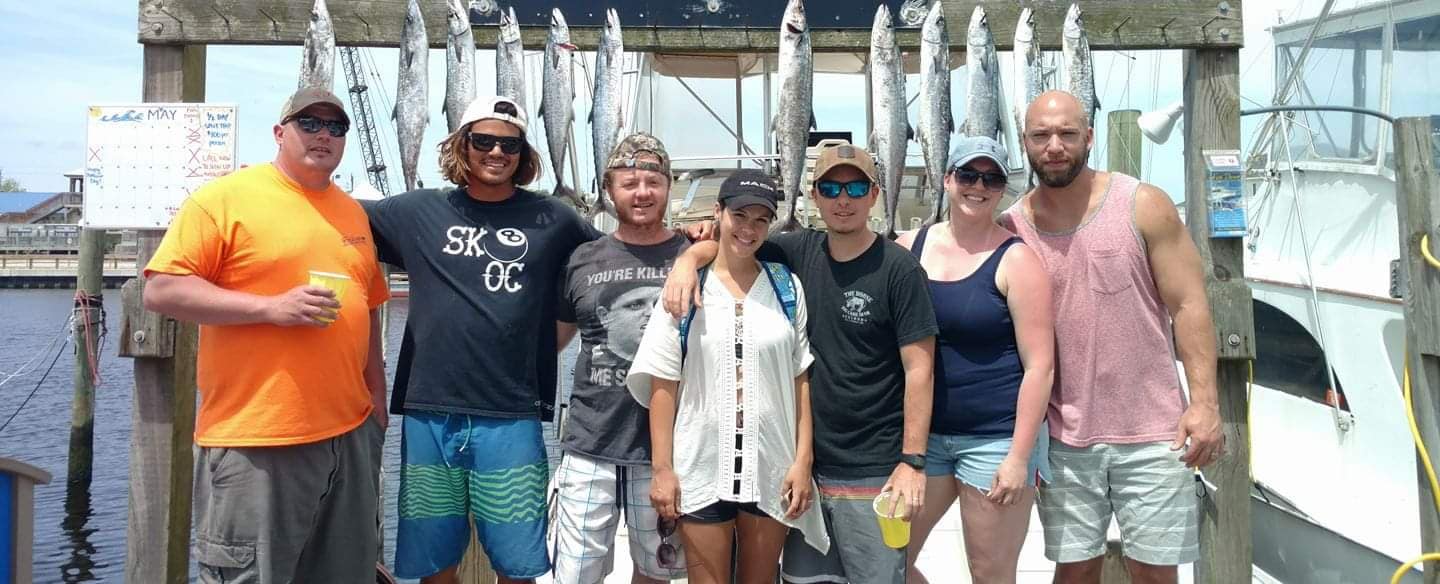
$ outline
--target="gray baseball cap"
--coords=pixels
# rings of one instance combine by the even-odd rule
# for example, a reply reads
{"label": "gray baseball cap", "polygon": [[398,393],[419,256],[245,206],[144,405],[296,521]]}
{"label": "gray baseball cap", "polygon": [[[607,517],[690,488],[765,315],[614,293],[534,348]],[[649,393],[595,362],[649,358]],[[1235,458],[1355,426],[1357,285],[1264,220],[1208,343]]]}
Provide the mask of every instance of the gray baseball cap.
{"label": "gray baseball cap", "polygon": [[978,158],[988,158],[997,164],[1002,170],[1006,168],[1008,156],[1004,147],[994,139],[981,136],[953,136],[952,141],[952,147],[947,160],[946,173],[952,171]]}

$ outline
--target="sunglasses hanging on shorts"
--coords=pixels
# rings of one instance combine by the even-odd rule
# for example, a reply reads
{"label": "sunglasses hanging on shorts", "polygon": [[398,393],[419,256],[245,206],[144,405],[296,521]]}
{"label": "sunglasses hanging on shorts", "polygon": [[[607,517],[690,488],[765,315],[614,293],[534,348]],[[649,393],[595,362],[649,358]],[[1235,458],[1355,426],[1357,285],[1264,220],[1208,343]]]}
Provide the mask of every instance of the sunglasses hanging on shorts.
{"label": "sunglasses hanging on shorts", "polygon": [[1000,191],[1004,190],[1008,182],[1008,176],[1001,173],[997,173],[981,172],[966,168],[960,168],[953,171],[958,183],[963,186],[973,184],[978,180],[982,182],[984,187],[991,191]]}
{"label": "sunglasses hanging on shorts", "polygon": [[329,131],[330,136],[338,138],[343,137],[348,133],[349,127],[349,123],[343,120],[324,120],[320,118],[306,115],[307,116],[298,116],[291,118],[304,133],[311,134],[316,134],[323,128]]}
{"label": "sunglasses hanging on shorts", "polygon": [[481,133],[472,132],[468,134],[471,146],[481,152],[490,152],[496,144],[499,144],[501,151],[507,155],[519,154],[524,144],[523,138],[517,137],[504,137]]}
{"label": "sunglasses hanging on shorts", "polygon": [[676,532],[677,521],[659,518],[657,525],[658,534],[661,538],[661,542],[656,551],[657,560],[661,567],[668,568],[678,568],[678,549],[668,541]]}
{"label": "sunglasses hanging on shorts", "polygon": [[858,180],[842,183],[837,181],[823,180],[816,183],[816,188],[820,195],[826,198],[831,199],[839,197],[842,190],[851,198],[857,199],[867,196],[870,190],[872,182],[866,180]]}

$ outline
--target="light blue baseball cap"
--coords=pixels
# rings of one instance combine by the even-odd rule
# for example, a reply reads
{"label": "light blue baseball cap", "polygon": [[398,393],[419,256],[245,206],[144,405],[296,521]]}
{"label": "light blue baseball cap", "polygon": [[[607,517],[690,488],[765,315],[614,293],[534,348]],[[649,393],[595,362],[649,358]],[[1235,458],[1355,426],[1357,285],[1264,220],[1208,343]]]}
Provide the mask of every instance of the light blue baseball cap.
{"label": "light blue baseball cap", "polygon": [[978,158],[988,158],[997,164],[1002,170],[1006,168],[1008,156],[1004,147],[992,138],[980,136],[963,136],[957,135],[952,137],[952,147],[947,160],[946,173],[950,172]]}

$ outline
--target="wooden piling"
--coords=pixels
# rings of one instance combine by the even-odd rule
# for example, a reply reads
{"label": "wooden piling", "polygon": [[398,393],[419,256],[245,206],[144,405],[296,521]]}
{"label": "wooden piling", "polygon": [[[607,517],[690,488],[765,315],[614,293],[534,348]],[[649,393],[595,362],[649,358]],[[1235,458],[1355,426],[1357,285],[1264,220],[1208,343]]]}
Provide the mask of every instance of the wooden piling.
{"label": "wooden piling", "polygon": [[[1396,204],[1398,219],[1402,282],[1408,283],[1403,295],[1407,353],[1405,366],[1408,370],[1412,394],[1412,405],[1420,433],[1432,462],[1440,462],[1440,268],[1429,264],[1422,254],[1422,239],[1432,257],[1440,253],[1440,170],[1433,145],[1435,129],[1429,117],[1407,117],[1396,120],[1394,136],[1396,163]],[[1421,550],[1427,552],[1440,550],[1440,514],[1436,508],[1435,497],[1424,468],[1418,471],[1421,538]],[[1440,583],[1440,563],[1431,561],[1424,564],[1423,577],[1427,584]]]}
{"label": "wooden piling", "polygon": [[1252,578],[1253,549],[1250,515],[1251,474],[1249,469],[1247,370],[1255,352],[1252,295],[1244,279],[1243,238],[1210,238],[1209,197],[1204,150],[1238,150],[1240,146],[1238,49],[1188,49],[1184,55],[1186,225],[1200,252],[1216,336],[1218,367],[1216,383],[1227,454],[1203,470],[1206,478],[1217,487],[1201,504],[1200,545],[1201,557],[1195,566],[1195,581],[1203,583],[1251,582]]}
{"label": "wooden piling", "polygon": [[73,336],[76,349],[73,382],[72,417],[68,458],[67,485],[88,488],[92,476],[96,372],[93,367],[100,362],[99,348],[100,332],[104,325],[102,297],[103,284],[104,231],[86,228],[81,231],[79,245],[79,261],[74,309]]}
{"label": "wooden piling", "polygon": [[[125,574],[126,582],[181,584],[188,582],[193,468],[192,452],[196,396],[195,380],[198,330],[194,324],[177,322],[143,310],[143,268],[157,250],[164,231],[148,230],[140,232],[137,265],[140,277],[130,282],[122,293],[125,322],[121,344],[134,359],[135,389],[133,393],[129,504]],[[200,102],[204,101],[206,46],[144,45],[144,102]],[[173,346],[165,346],[166,339],[173,339]]]}
{"label": "wooden piling", "polygon": [[1142,159],[1142,143],[1138,124],[1139,110],[1128,109],[1109,112],[1107,118],[1108,122],[1107,135],[1107,171],[1118,172],[1134,177],[1141,177]]}

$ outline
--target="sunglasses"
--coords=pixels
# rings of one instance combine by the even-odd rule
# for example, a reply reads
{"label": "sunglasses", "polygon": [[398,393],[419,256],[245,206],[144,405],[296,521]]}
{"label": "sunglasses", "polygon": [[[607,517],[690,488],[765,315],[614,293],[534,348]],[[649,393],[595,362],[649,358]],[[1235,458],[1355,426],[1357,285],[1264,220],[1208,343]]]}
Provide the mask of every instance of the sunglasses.
{"label": "sunglasses", "polygon": [[338,138],[343,137],[348,133],[349,127],[349,123],[343,120],[325,120],[317,117],[305,115],[291,118],[302,131],[308,134],[316,134],[323,128],[329,131],[330,136]]}
{"label": "sunglasses", "polygon": [[676,533],[677,525],[676,520],[669,520],[660,518],[657,525],[657,530],[662,540],[656,551],[657,560],[661,567],[670,568],[676,568],[678,551],[676,547],[667,540]]}
{"label": "sunglasses", "polygon": [[834,199],[840,196],[842,190],[851,198],[857,199],[867,196],[871,188],[872,183],[867,180],[857,180],[844,183],[828,180],[823,180],[816,183],[816,188],[820,195],[829,199]]}
{"label": "sunglasses", "polygon": [[1008,178],[1007,174],[997,173],[981,172],[966,168],[953,170],[954,175],[961,186],[974,184],[977,180],[981,181],[986,189],[992,191],[1000,191],[1004,190],[1008,182]]}
{"label": "sunglasses", "polygon": [[523,137],[508,137],[496,136],[488,134],[471,132],[468,135],[471,146],[476,149],[482,152],[489,152],[498,144],[503,154],[510,155],[514,155],[520,153],[524,143]]}

